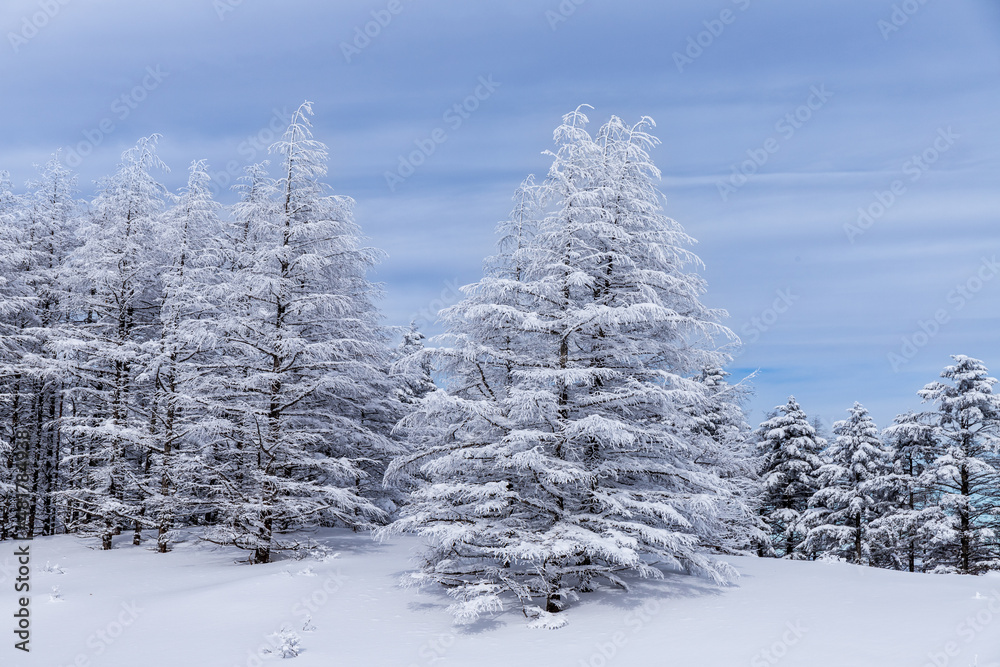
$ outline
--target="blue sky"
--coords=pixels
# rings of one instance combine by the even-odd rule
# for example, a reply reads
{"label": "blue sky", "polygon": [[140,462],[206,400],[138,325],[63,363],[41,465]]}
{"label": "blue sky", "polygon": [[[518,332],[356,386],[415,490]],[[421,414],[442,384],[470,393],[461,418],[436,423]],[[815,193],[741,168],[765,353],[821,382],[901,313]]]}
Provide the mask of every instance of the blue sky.
{"label": "blue sky", "polygon": [[[897,413],[920,405],[914,393],[958,353],[979,357],[1000,374],[1000,267],[991,262],[1000,252],[1000,4],[996,0],[676,1],[595,0],[443,1],[183,0],[155,3],[114,0],[7,0],[0,7],[0,77],[0,164],[21,184],[57,147],[77,154],[82,195],[138,137],[159,131],[168,187],[180,187],[191,159],[208,158],[220,183],[248,162],[261,160],[273,127],[305,98],[315,102],[315,132],[331,148],[330,184],[357,201],[357,218],[372,242],[390,254],[374,277],[385,284],[387,323],[404,324],[456,299],[456,286],[476,281],[517,183],[528,173],[545,174],[552,133],[562,114],[585,102],[594,106],[590,119],[654,117],[662,144],[655,152],[671,214],[697,239],[712,306],[726,308],[746,347],[730,369],[739,377],[758,369],[750,420],[794,394],[809,413],[830,422],[860,399],[883,426]],[[436,131],[439,142],[414,173],[390,190],[385,176]],[[476,93],[482,79],[490,83],[465,117],[447,111]]]}

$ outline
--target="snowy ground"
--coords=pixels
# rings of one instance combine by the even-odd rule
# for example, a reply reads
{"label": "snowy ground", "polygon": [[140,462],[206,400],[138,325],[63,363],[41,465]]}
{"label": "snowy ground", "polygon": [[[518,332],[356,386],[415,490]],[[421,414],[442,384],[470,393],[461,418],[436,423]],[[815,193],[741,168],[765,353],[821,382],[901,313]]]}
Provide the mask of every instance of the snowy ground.
{"label": "snowy ground", "polygon": [[[633,595],[608,590],[589,594],[567,612],[570,625],[558,630],[532,630],[519,613],[505,613],[467,628],[455,628],[444,608],[448,602],[438,591],[403,589],[397,585],[418,542],[407,537],[382,545],[348,531],[330,531],[320,541],[340,555],[251,566],[235,564],[239,551],[189,543],[164,556],[130,545],[124,535],[111,553],[94,550],[94,542],[64,535],[32,541],[33,621],[30,657],[12,649],[11,630],[4,628],[0,665],[51,667],[240,667],[281,664],[293,667],[382,665],[399,667],[525,665],[565,666],[658,665],[685,667],[788,666],[821,667],[1000,666],[1000,576],[974,577],[915,575],[828,563],[793,562],[746,558],[729,559],[744,576],[736,587],[720,588],[680,574],[658,582],[639,582]],[[300,634],[301,654],[288,663],[270,652],[269,636],[285,627]],[[0,561],[4,609],[13,608],[12,578],[13,544],[1,542]]]}

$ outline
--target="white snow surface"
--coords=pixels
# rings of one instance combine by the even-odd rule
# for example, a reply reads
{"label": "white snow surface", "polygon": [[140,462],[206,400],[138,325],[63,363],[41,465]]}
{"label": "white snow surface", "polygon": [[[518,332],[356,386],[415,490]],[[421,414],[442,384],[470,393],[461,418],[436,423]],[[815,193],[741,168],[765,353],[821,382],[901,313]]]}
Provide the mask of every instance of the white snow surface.
{"label": "white snow surface", "polygon": [[[195,541],[181,543],[171,554],[154,554],[147,545],[136,547],[123,534],[110,552],[97,551],[95,541],[64,535],[32,541],[32,650],[28,656],[12,648],[11,627],[4,628],[0,665],[52,667],[205,667],[377,665],[408,667],[522,665],[566,666],[659,665],[686,667],[788,666],[819,667],[967,667],[1000,667],[1000,577],[915,574],[863,568],[837,562],[799,562],[743,557],[727,558],[743,576],[734,587],[719,587],[691,576],[669,573],[664,580],[634,580],[632,593],[603,589],[584,595],[564,614],[568,624],[558,629],[533,629],[517,607],[467,626],[455,626],[445,608],[451,600],[438,589],[401,588],[399,583],[421,543],[408,535],[380,545],[365,534],[330,529],[309,537],[331,551],[254,567],[239,562],[244,553]],[[0,561],[4,608],[12,607],[13,543],[1,542]]]}

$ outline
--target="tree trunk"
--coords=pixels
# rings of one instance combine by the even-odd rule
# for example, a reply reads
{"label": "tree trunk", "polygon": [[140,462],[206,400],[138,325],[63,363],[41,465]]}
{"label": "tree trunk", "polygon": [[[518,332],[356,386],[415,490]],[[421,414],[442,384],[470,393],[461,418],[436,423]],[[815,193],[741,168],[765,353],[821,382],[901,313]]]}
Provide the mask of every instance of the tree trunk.
{"label": "tree trunk", "polygon": [[111,550],[113,545],[112,543],[115,532],[115,528],[112,520],[109,518],[105,520],[105,529],[101,536],[102,538],[102,550]]}
{"label": "tree trunk", "polygon": [[166,554],[169,550],[169,543],[168,536],[173,524],[173,513],[171,508],[173,487],[171,471],[172,461],[172,447],[176,414],[176,385],[173,375],[176,358],[176,352],[172,352],[170,372],[166,384],[168,391],[164,433],[160,488],[162,508],[159,519],[157,542],[157,552]]}
{"label": "tree trunk", "polygon": [[56,391],[54,387],[49,390],[47,410],[48,436],[48,447],[45,454],[44,476],[46,484],[46,492],[43,498],[43,535],[54,535],[57,527],[56,512],[52,496],[58,489],[58,470],[60,454],[59,443],[59,431],[56,412]]}
{"label": "tree trunk", "polygon": [[961,493],[965,505],[959,509],[960,523],[961,559],[961,571],[966,574],[970,573],[970,554],[971,550],[970,529],[970,522],[969,493],[970,489],[969,474],[967,467],[964,463],[960,468],[961,484]]}
{"label": "tree trunk", "polygon": [[141,518],[145,513],[145,508],[142,508],[139,512],[139,518],[136,519],[134,523],[133,542],[133,546],[140,546],[142,540],[141,533],[142,529]]}
{"label": "tree trunk", "polygon": [[[908,564],[910,572],[915,572],[916,537],[915,532],[911,535],[909,543]],[[912,517],[912,513],[915,508],[915,500],[913,492],[911,488],[908,495],[908,508],[910,511]],[[914,476],[913,463],[911,457],[909,464],[909,475],[912,480]]]}
{"label": "tree trunk", "polygon": [[863,543],[862,538],[862,524],[861,515],[860,513],[855,516],[855,562],[860,565],[862,562]]}
{"label": "tree trunk", "polygon": [[249,561],[253,564],[265,564],[270,562],[272,530],[272,523],[273,519],[271,510],[266,506],[260,513],[261,523],[261,529],[258,536],[257,545]]}

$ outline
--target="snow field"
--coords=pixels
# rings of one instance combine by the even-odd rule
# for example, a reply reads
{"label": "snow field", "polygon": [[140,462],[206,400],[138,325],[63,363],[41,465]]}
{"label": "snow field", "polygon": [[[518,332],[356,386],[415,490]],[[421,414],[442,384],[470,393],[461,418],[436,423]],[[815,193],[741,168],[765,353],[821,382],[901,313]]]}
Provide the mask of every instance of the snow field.
{"label": "snow field", "polygon": [[[32,653],[26,658],[5,647],[3,665],[41,667],[226,667],[370,665],[407,667],[540,664],[571,667],[662,665],[682,667],[855,667],[1000,667],[1000,576],[927,575],[863,568],[843,563],[728,558],[743,576],[735,587],[718,587],[703,579],[669,573],[664,580],[634,580],[632,594],[603,588],[583,596],[565,613],[569,624],[558,630],[532,630],[518,610],[483,618],[470,626],[456,626],[445,609],[451,600],[439,589],[400,588],[399,581],[421,543],[408,535],[380,545],[361,533],[331,529],[316,535],[326,554],[253,566],[235,562],[246,556],[237,550],[188,541],[166,556],[151,552],[152,540],[137,548],[122,537],[111,552],[97,551],[93,540],[61,536],[34,540]],[[292,663],[281,662],[279,646],[296,648]],[[9,577],[9,559],[0,574]]]}

